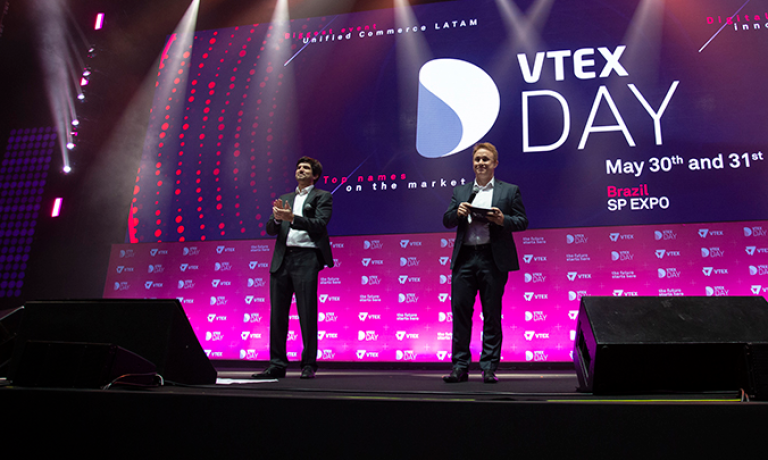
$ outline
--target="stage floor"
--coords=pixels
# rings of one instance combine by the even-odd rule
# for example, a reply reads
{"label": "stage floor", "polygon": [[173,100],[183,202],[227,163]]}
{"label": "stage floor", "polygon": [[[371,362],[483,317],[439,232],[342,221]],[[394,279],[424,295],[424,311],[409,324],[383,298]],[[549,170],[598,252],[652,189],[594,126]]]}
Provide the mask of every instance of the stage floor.
{"label": "stage floor", "polygon": [[381,370],[359,369],[320,369],[315,379],[299,379],[300,369],[289,369],[285,378],[265,381],[252,379],[251,375],[260,370],[219,370],[217,385],[196,388],[207,391],[216,390],[238,393],[243,396],[276,397],[295,396],[314,398],[357,398],[413,400],[490,401],[508,402],[521,401],[584,402],[588,401],[617,402],[644,401],[740,402],[739,392],[692,393],[670,394],[594,395],[577,391],[578,383],[575,371],[563,370],[502,370],[497,373],[499,384],[484,384],[480,370],[472,371],[468,382],[449,384],[443,382],[442,377],[450,371],[444,370]]}
{"label": "stage floor", "polygon": [[[104,389],[86,389],[27,387],[22,389],[33,391],[91,391],[166,394],[207,395],[226,395],[239,397],[333,399],[420,401],[481,402],[553,402],[564,403],[575,402],[630,403],[635,402],[728,403],[751,402],[738,391],[674,393],[657,393],[596,395],[577,391],[578,381],[575,371],[563,370],[502,370],[496,373],[500,381],[496,384],[483,384],[481,370],[471,371],[468,382],[448,384],[441,379],[449,371],[429,369],[410,370],[336,369],[320,369],[315,379],[300,379],[300,369],[289,369],[285,378],[270,380],[258,380],[251,377],[262,368],[248,369],[218,369],[216,385],[185,385],[169,384],[157,386],[144,386],[116,384]],[[0,388],[15,388],[0,377]]]}

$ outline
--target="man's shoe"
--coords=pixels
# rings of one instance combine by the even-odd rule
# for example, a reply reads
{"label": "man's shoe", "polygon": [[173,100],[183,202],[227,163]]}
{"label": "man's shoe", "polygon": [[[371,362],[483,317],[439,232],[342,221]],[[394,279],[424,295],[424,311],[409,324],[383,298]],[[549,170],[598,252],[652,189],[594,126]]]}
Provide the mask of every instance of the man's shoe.
{"label": "man's shoe", "polygon": [[255,379],[263,380],[284,378],[286,373],[286,369],[280,367],[274,366],[270,366],[260,373],[254,374],[251,376]]}
{"label": "man's shoe", "polygon": [[468,373],[466,369],[454,368],[450,374],[451,375],[443,376],[444,382],[449,383],[453,383],[468,382]]}
{"label": "man's shoe", "polygon": [[498,378],[493,370],[486,370],[484,371],[483,372],[483,382],[487,384],[494,384],[498,383],[499,379]]}
{"label": "man's shoe", "polygon": [[302,379],[314,379],[315,377],[316,371],[310,366],[304,366],[302,370],[300,377]]}

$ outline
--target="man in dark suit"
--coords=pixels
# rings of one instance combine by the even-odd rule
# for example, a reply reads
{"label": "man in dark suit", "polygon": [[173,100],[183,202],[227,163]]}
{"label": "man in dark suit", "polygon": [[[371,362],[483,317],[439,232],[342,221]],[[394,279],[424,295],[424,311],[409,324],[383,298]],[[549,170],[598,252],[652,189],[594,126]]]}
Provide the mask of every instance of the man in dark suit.
{"label": "man in dark suit", "polygon": [[272,379],[285,377],[288,364],[286,346],[290,308],[293,294],[295,293],[303,343],[300,367],[302,379],[314,378],[317,368],[318,331],[317,324],[318,311],[317,302],[318,274],[324,266],[333,267],[334,263],[329,238],[326,227],[331,218],[333,201],[331,193],[316,189],[314,185],[322,173],[321,162],[308,157],[298,159],[295,174],[298,185],[294,192],[283,195],[273,203],[273,213],[267,224],[267,234],[277,236],[270,269],[270,364],[266,370],[252,376],[257,379]]}
{"label": "man in dark suit", "polygon": [[461,185],[454,188],[451,202],[443,217],[443,223],[446,228],[458,227],[451,263],[452,274],[451,291],[451,304],[453,319],[452,346],[452,373],[442,378],[449,384],[468,381],[468,369],[471,361],[470,344],[473,311],[476,295],[480,294],[483,316],[483,340],[480,363],[484,383],[497,383],[498,379],[495,374],[501,357],[502,331],[501,327],[502,299],[509,272],[520,269],[512,232],[526,230],[528,222],[518,186],[494,179],[494,171],[498,164],[498,152],[491,143],[478,143],[473,150],[473,167],[476,177],[474,182]]}

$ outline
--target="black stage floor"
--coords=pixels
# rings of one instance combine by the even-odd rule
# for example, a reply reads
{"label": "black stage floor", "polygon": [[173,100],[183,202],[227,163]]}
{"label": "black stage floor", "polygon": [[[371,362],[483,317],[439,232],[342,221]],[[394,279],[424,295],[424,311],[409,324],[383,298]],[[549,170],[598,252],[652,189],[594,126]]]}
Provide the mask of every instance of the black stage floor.
{"label": "black stage floor", "polygon": [[478,370],[472,373],[468,383],[446,384],[441,380],[444,370],[321,369],[315,380],[300,380],[298,370],[290,370],[286,378],[275,381],[256,381],[248,378],[255,370],[220,369],[218,385],[141,388],[115,386],[107,390],[0,387],[0,409],[4,419],[1,445],[5,452],[23,451],[26,455],[76,452],[86,457],[135,458],[139,456],[281,458],[468,458],[481,457],[506,458],[528,456],[539,458],[729,458],[765,454],[764,438],[768,422],[768,404],[759,401],[741,402],[738,393],[596,396],[576,392],[577,380],[573,370],[502,370],[498,385],[483,384]]}
{"label": "black stage floor", "polygon": [[309,380],[299,379],[299,369],[288,371],[285,379],[262,381],[251,379],[254,370],[231,370],[219,371],[218,389],[227,386],[234,391],[245,391],[254,396],[265,396],[278,397],[293,393],[315,398],[367,397],[372,398],[390,398],[416,400],[431,399],[472,400],[546,400],[552,398],[584,397],[576,392],[577,382],[575,373],[571,371],[503,371],[497,374],[501,381],[497,384],[483,384],[480,371],[470,372],[470,381],[458,384],[446,384],[441,377],[450,371],[440,370],[418,370],[322,369],[318,371],[317,378]]}
{"label": "black stage floor", "polygon": [[219,370],[216,389],[263,397],[279,397],[293,394],[316,398],[383,398],[417,400],[436,399],[479,401],[559,401],[583,402],[590,401],[618,402],[643,401],[741,402],[741,395],[737,392],[691,393],[669,394],[595,395],[577,392],[578,383],[576,373],[571,370],[502,370],[497,373],[499,384],[484,384],[480,370],[470,372],[469,382],[448,385],[441,379],[449,370],[424,370],[320,369],[316,379],[308,380],[299,379],[300,370],[288,370],[285,379],[262,381],[251,379],[254,370]]}

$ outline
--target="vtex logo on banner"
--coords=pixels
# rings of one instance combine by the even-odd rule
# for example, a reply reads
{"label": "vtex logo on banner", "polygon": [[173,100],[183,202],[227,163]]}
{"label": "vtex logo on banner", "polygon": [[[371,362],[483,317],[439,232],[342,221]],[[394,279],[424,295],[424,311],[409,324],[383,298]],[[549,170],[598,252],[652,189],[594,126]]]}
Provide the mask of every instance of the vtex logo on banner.
{"label": "vtex logo on banner", "polygon": [[473,145],[488,133],[498,118],[500,107],[500,96],[498,88],[489,75],[483,70],[471,63],[456,59],[435,59],[424,64],[419,73],[419,83],[417,117],[416,148],[420,155],[427,158],[438,158],[453,155]]}

